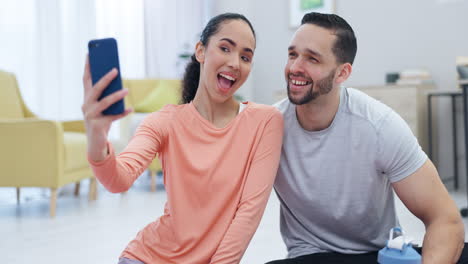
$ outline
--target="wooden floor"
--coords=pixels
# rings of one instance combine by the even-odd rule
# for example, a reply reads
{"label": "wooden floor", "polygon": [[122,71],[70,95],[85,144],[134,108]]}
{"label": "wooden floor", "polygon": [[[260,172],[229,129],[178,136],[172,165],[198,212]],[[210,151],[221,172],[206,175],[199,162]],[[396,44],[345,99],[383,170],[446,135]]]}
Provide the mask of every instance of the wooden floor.
{"label": "wooden floor", "polygon": [[[67,186],[59,191],[57,203],[56,217],[52,219],[49,215],[49,193],[46,189],[28,188],[22,189],[20,205],[16,205],[16,193],[14,188],[0,188],[0,252],[2,263],[15,264],[50,264],[117,263],[118,256],[125,246],[136,234],[139,230],[162,214],[166,195],[159,183],[157,192],[150,192],[150,177],[142,176],[127,194],[111,194],[99,187],[97,201],[89,202],[87,193],[88,189],[88,182],[82,182],[81,193],[78,197],[73,196],[74,185]],[[241,264],[264,263],[270,260],[284,257],[286,253],[279,231],[279,204],[276,197],[272,195],[259,228],[245,254]],[[421,222],[409,213],[398,200],[397,207],[403,228],[417,241],[421,242],[424,234],[424,227]],[[458,193],[451,193],[459,206],[466,206],[466,195]],[[464,220],[467,227],[468,221]]]}

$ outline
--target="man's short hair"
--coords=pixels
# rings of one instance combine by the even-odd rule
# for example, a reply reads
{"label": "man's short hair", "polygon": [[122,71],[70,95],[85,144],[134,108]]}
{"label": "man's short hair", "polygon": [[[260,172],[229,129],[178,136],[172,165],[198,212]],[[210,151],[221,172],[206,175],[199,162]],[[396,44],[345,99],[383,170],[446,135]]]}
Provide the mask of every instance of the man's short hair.
{"label": "man's short hair", "polygon": [[353,64],[354,60],[357,50],[357,44],[355,35],[353,30],[349,24],[341,17],[335,14],[327,14],[312,12],[304,15],[302,19],[301,25],[307,24],[311,24],[333,31],[337,38],[332,48],[332,51],[335,56],[338,63],[347,63]]}

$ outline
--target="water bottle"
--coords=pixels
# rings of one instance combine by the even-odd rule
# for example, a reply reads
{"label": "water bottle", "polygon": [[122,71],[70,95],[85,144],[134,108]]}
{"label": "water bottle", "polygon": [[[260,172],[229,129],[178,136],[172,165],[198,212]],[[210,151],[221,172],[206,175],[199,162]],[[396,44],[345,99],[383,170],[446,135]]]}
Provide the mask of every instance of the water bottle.
{"label": "water bottle", "polygon": [[[401,228],[399,227],[394,227],[390,231],[389,239],[386,246],[378,252],[378,263],[383,264],[421,264],[421,257],[417,251],[412,247],[411,240],[406,238]],[[401,235],[394,238],[394,233],[399,232]]]}

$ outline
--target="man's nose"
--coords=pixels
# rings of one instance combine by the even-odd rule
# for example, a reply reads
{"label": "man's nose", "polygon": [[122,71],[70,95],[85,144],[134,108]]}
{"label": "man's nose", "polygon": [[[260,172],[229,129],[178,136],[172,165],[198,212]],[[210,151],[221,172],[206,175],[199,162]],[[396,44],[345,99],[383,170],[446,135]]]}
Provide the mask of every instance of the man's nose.
{"label": "man's nose", "polygon": [[304,71],[303,64],[302,60],[298,58],[298,59],[293,60],[290,65],[289,69],[291,73],[295,73],[302,72]]}

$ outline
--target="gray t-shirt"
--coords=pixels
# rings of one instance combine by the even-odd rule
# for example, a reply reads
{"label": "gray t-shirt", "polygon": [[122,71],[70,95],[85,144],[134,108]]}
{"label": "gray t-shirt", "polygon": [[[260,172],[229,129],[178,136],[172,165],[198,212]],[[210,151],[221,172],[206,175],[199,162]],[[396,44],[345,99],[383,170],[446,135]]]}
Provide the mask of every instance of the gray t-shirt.
{"label": "gray t-shirt", "polygon": [[286,98],[274,105],[283,113],[285,128],[280,164],[274,187],[281,204],[280,220],[282,237],[287,247],[290,258],[320,252],[361,253],[378,250],[384,246],[391,228],[399,225],[395,211],[393,191],[390,183],[399,181],[412,174],[426,162],[427,158],[405,121],[389,107],[359,91],[351,88],[341,88],[340,103],[338,111],[331,125],[324,130],[311,132],[303,129],[297,119],[294,105]]}

